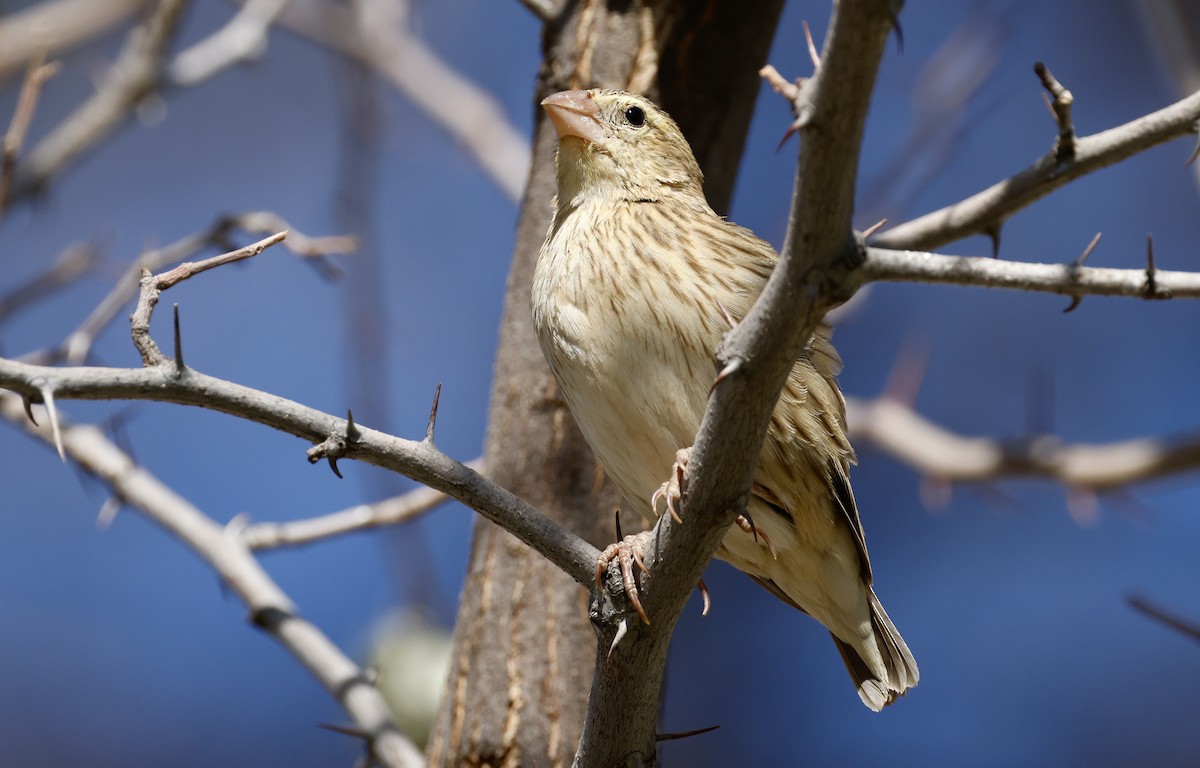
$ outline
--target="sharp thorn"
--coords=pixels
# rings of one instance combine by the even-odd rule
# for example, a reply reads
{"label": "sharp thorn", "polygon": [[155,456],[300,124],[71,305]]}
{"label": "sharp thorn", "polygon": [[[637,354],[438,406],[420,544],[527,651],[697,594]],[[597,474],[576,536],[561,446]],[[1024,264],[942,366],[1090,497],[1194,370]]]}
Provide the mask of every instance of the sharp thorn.
{"label": "sharp thorn", "polygon": [[620,542],[624,538],[622,534],[619,508],[614,510],[614,523],[616,536],[616,540]]}
{"label": "sharp thorn", "polygon": [[176,370],[176,375],[182,375],[186,370],[182,351],[179,308],[178,303],[173,303],[173,310],[174,350],[174,362]]}
{"label": "sharp thorn", "polygon": [[35,417],[32,408],[33,404],[31,398],[27,395],[22,395],[22,401],[26,415],[35,426],[40,426]]}
{"label": "sharp thorn", "polygon": [[817,51],[813,36],[806,20],[802,20],[802,26],[810,59],[815,71],[820,65],[820,57]]}
{"label": "sharp thorn", "polygon": [[1062,313],[1069,313],[1075,310],[1081,303],[1082,299],[1082,295],[1077,294],[1072,296],[1070,305],[1064,309]]}
{"label": "sharp thorn", "polygon": [[1082,253],[1074,262],[1074,267],[1081,267],[1097,246],[1101,238],[1102,233],[1098,231]]}
{"label": "sharp thorn", "polygon": [[434,434],[442,384],[439,382],[436,387],[427,425],[424,441],[432,445],[434,444]]}
{"label": "sharp thorn", "polygon": [[97,526],[101,529],[106,530],[110,528],[114,521],[122,506],[122,502],[115,496],[110,496],[103,504],[98,514],[97,521]]}
{"label": "sharp thorn", "polygon": [[903,30],[897,13],[894,12],[890,14],[890,18],[894,32],[896,37],[898,53],[902,55],[904,52],[905,44]]}
{"label": "sharp thorn", "polygon": [[999,256],[1001,241],[1001,224],[996,224],[985,229],[985,234],[989,237],[992,243],[992,258],[998,258]]}
{"label": "sharp thorn", "polygon": [[332,456],[328,456],[327,459],[329,465],[333,473],[340,479],[344,479],[342,474],[340,472],[337,463],[337,458]]}
{"label": "sharp thorn", "polygon": [[1198,132],[1196,145],[1189,157],[1185,163],[1184,167],[1190,167],[1200,156],[1200,121],[1198,121],[1196,126],[1197,134]]}
{"label": "sharp thorn", "polygon": [[607,660],[611,660],[612,655],[621,641],[626,635],[628,631],[628,624],[627,619],[622,618],[615,634],[607,655]]}
{"label": "sharp thorn", "polygon": [[348,408],[347,417],[347,423],[345,437],[348,442],[352,442],[358,438],[358,428],[353,417],[352,410]]}
{"label": "sharp thorn", "polygon": [[717,386],[731,375],[740,370],[743,366],[743,362],[741,358],[735,357],[728,363],[724,367],[718,374],[709,390],[710,397]]}
{"label": "sharp thorn", "polygon": [[879,231],[882,227],[886,225],[888,220],[887,218],[883,218],[863,231],[861,234],[864,239],[868,238]]}
{"label": "sharp thorn", "polygon": [[776,150],[777,154],[782,149],[791,137],[793,135],[797,133],[801,125],[799,118],[790,124],[778,144]]}
{"label": "sharp thorn", "polygon": [[43,403],[49,417],[53,437],[56,449],[61,460],[65,463],[66,461],[60,426],[56,407],[54,402],[53,391],[51,387],[47,386],[43,386],[40,390]]}

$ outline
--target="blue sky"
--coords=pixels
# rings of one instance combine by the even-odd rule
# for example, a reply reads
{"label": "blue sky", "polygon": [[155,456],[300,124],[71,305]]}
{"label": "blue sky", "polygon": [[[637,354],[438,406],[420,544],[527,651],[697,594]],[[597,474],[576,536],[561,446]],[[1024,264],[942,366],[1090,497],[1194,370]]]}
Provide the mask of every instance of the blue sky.
{"label": "blue sky", "polygon": [[[720,723],[720,731],[664,747],[669,765],[1053,765],[1187,765],[1196,751],[1196,646],[1131,611],[1123,600],[1136,592],[1195,619],[1200,489],[1192,475],[1132,488],[1128,498],[1103,499],[1096,519],[1084,525],[1068,516],[1063,488],[1033,481],[955,490],[947,507],[927,510],[914,472],[864,444],[854,479],[881,598],[921,664],[922,682],[904,701],[876,716],[860,705],[826,632],[720,563],[709,570],[713,615],[686,612],[673,646],[663,727],[676,732]],[[341,711],[292,659],[245,622],[243,609],[192,554],[135,513],[123,512],[108,531],[95,526],[105,491],[11,429],[3,429],[0,482],[6,497],[0,569],[0,763],[15,765],[349,764],[357,747],[314,724],[345,721]],[[37,272],[69,243],[96,237],[107,247],[105,270],[0,328],[2,350],[11,356],[57,342],[81,320],[138,250],[203,229],[221,212],[269,208],[308,234],[333,234],[345,80],[320,49],[276,31],[265,60],[169,98],[160,123],[130,126],[56,182],[44,200],[9,211],[0,229],[0,292]],[[913,3],[904,11],[905,52],[888,47],[861,159],[864,220],[905,218],[959,199],[1029,165],[1055,136],[1031,64],[1042,59],[1074,94],[1076,128],[1090,134],[1166,105],[1178,97],[1132,4],[1070,2]],[[1010,438],[1027,435],[1031,379],[1051,394],[1049,430],[1072,442],[1196,432],[1200,308],[1194,303],[1091,298],[1067,316],[1060,297],[947,287],[880,285],[837,328],[847,394],[878,395],[898,356],[917,343],[931,356],[916,408],[953,431]],[[367,365],[387,395],[387,407],[367,422],[405,436],[421,435],[435,384],[443,382],[438,445],[465,462],[481,452],[495,338],[517,211],[456,146],[412,106],[383,86],[371,239],[381,256],[383,357]],[[335,413],[355,407],[347,367],[347,309],[360,300],[352,278],[331,284],[278,248],[247,264],[208,273],[170,291],[182,312],[189,365]],[[344,481],[304,461],[304,443],[221,415],[167,405],[137,404],[126,429],[138,460],[220,522],[243,512],[260,521],[308,517],[405,489],[409,482],[343,462]],[[265,565],[306,615],[360,660],[380,617],[395,605],[422,605],[437,621],[450,622],[467,557],[472,513],[450,504],[415,525],[264,556]],[[1105,236],[1088,264],[1140,268],[1148,231],[1161,268],[1195,270],[1200,218],[1186,139],[1090,177],[1013,217],[1004,230],[1003,258],[1070,262],[1100,229]],[[521,131],[531,127],[540,30],[519,2],[416,3],[416,28],[451,64],[495,95]],[[923,65],[971,12],[998,42],[995,71],[964,108],[961,141],[948,141],[932,177],[874,191],[923,110],[913,95]],[[783,239],[795,146],[774,150],[789,117],[783,101],[763,87],[730,217],[777,244]],[[32,130],[35,140],[90,91],[92,73],[117,48],[115,41],[72,55],[49,88]],[[800,20],[824,31],[827,3],[790,3],[770,60],[787,76],[808,73]],[[126,327],[119,323],[102,337],[95,354],[105,365],[137,365]],[[201,1],[188,15],[184,39],[196,39],[224,21],[228,6]],[[104,419],[124,404],[67,403],[72,419]],[[971,238],[946,252],[985,255],[987,239]],[[12,85],[0,94],[0,116],[12,113]],[[339,260],[347,273],[367,268],[353,256]]]}

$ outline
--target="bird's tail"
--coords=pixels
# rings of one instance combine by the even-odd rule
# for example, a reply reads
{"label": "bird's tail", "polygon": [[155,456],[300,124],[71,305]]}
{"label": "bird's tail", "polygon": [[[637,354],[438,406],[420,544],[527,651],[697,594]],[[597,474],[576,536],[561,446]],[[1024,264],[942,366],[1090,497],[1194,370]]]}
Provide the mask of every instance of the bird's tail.
{"label": "bird's tail", "polygon": [[873,590],[868,586],[871,614],[875,643],[882,658],[885,674],[882,676],[873,671],[857,649],[834,636],[835,642],[846,666],[857,687],[859,697],[868,708],[877,712],[918,683],[919,673],[914,657],[880,603]]}

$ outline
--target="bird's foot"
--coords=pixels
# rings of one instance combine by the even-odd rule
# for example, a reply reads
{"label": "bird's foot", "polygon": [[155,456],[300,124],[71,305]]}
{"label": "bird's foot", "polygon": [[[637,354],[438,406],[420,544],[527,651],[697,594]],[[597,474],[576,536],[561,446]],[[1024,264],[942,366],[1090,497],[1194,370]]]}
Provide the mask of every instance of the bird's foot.
{"label": "bird's foot", "polygon": [[755,542],[760,541],[769,551],[773,559],[777,559],[777,551],[764,530],[756,525],[747,515],[742,515],[737,518],[735,522],[744,532],[751,534],[755,537]]}
{"label": "bird's foot", "polygon": [[646,545],[653,531],[645,531],[627,536],[621,540],[608,546],[597,558],[596,571],[595,575],[597,587],[603,589],[604,575],[608,567],[614,560],[619,562],[624,590],[634,610],[645,624],[650,624],[650,620],[640,602],[638,585],[633,569],[635,562],[642,573],[648,573],[649,570],[644,561],[644,553]]}
{"label": "bird's foot", "polygon": [[677,451],[670,478],[659,487],[652,496],[651,503],[653,511],[658,514],[659,501],[665,501],[666,508],[675,522],[682,524],[682,519],[678,512],[678,507],[682,499],[682,495],[686,487],[687,478],[686,473],[687,465],[690,458],[691,448],[685,448]]}

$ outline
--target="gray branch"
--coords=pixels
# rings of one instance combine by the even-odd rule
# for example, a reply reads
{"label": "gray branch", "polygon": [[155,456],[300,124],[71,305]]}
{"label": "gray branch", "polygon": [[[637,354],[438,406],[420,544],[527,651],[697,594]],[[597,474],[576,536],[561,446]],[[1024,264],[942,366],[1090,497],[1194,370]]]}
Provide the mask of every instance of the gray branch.
{"label": "gray branch", "polygon": [[872,245],[889,249],[929,250],[970,235],[997,231],[1007,217],[1079,177],[1121,161],[1133,155],[1163,143],[1195,132],[1200,116],[1200,91],[1163,109],[1106,131],[1076,140],[1073,159],[1058,162],[1057,144],[1032,166],[966,199],[883,232],[872,239]]}
{"label": "gray branch", "polygon": [[396,471],[456,499],[501,526],[547,558],[582,585],[591,586],[598,550],[552,521],[513,494],[446,455],[429,442],[406,440],[358,425],[348,432],[349,422],[278,396],[206,375],[190,367],[179,370],[170,362],[141,369],[89,367],[55,368],[0,358],[0,388],[12,390],[35,403],[45,400],[48,394],[55,400],[146,400],[195,406],[236,416],[277,429],[316,444],[310,459],[353,459]]}
{"label": "gray branch", "polygon": [[1142,269],[1094,268],[1067,264],[1053,264],[1007,261],[992,258],[947,255],[916,251],[890,250],[872,247],[866,250],[866,259],[855,275],[858,282],[891,281],[963,285],[1045,292],[1075,297],[1094,295],[1136,297],[1145,299],[1200,298],[1200,273],[1152,269],[1148,266]]}
{"label": "gray branch", "polygon": [[[836,2],[819,69],[804,86],[809,102],[798,126],[802,140],[787,241],[779,264],[749,315],[725,340],[718,359],[732,371],[715,389],[695,442],[681,514],[686,523],[678,526],[665,514],[656,523],[642,602],[653,623],[635,626],[614,616],[601,629],[609,641],[627,635],[598,666],[588,713],[625,711],[631,702],[658,702],[668,643],[678,616],[725,532],[743,508],[770,416],[787,374],[824,313],[844,293],[838,285],[849,280],[845,257],[856,252],[850,224],[861,136],[879,62],[892,27],[893,5],[885,0],[844,0]],[[630,753],[655,754],[640,717],[588,717],[576,761],[577,766],[624,764]]]}
{"label": "gray branch", "polygon": [[921,474],[943,482],[984,482],[1013,477],[1033,477],[1056,481],[1073,488],[1103,493],[1132,484],[1175,474],[1200,470],[1200,436],[1172,439],[1147,437],[1100,444],[1070,444],[1048,434],[1024,440],[1003,440],[990,437],[960,435],[928,420],[906,404],[887,396],[871,400],[847,398],[847,420],[852,441],[868,441]]}
{"label": "gray branch", "polygon": [[58,415],[54,433],[49,425],[36,426],[28,420],[19,397],[0,394],[0,416],[47,444],[59,443],[62,454],[105,483],[120,500],[134,507],[184,543],[213,568],[228,588],[248,607],[250,621],[282,644],[343,707],[369,742],[374,760],[390,768],[417,768],[426,764],[421,754],[399,731],[382,696],[364,673],[319,628],[301,617],[290,599],[268,575],[239,537],[231,534],[136,463],[94,426],[71,424]]}

